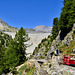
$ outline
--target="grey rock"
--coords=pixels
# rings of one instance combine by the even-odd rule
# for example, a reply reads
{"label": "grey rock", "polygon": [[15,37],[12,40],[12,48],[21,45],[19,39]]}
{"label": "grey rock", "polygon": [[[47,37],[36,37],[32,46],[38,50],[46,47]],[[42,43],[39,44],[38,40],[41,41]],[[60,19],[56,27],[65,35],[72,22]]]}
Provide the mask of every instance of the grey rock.
{"label": "grey rock", "polygon": [[57,50],[59,49],[57,47],[60,42],[61,44],[61,40],[60,37],[61,31],[59,31],[59,33],[55,40],[53,40],[51,47],[47,54],[47,57],[45,58],[50,59],[52,58],[52,55],[51,54]]}
{"label": "grey rock", "polygon": [[1,18],[0,21],[0,31],[4,32],[7,31],[11,32],[15,32],[19,29],[18,28],[12,27],[7,24],[9,23],[4,22]]}
{"label": "grey rock", "polygon": [[72,30],[75,30],[75,24],[74,22]]}

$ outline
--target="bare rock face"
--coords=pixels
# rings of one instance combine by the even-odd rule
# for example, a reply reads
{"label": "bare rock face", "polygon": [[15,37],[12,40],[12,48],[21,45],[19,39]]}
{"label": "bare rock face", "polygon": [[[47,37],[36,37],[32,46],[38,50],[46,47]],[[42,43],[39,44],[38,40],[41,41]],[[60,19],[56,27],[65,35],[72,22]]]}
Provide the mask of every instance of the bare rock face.
{"label": "bare rock face", "polygon": [[61,31],[59,31],[59,33],[55,40],[53,40],[51,47],[47,54],[47,59],[51,59],[53,53],[57,50],[59,49],[57,47],[59,43],[61,43],[60,35]]}

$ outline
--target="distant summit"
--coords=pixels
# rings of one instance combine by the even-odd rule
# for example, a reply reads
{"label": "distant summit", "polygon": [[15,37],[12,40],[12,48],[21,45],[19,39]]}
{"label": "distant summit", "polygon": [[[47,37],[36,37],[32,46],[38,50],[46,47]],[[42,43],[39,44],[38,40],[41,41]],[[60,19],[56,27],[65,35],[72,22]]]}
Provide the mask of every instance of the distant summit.
{"label": "distant summit", "polygon": [[35,30],[41,32],[50,33],[52,29],[52,27],[42,25],[38,25],[38,26],[34,28]]}
{"label": "distant summit", "polygon": [[29,33],[51,33],[52,27],[41,25],[37,25],[39,26],[34,27],[36,28],[30,29],[25,28],[26,32]]}
{"label": "distant summit", "polygon": [[10,32],[14,32],[18,30],[18,28],[12,27],[7,24],[9,23],[4,22],[0,17],[0,31],[6,32],[4,31]]}

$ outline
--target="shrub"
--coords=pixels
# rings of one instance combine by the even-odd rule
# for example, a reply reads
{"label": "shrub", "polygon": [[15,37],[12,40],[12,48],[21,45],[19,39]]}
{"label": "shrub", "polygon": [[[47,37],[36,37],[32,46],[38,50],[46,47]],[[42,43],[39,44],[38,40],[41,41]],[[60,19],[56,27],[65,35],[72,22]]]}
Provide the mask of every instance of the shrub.
{"label": "shrub", "polygon": [[49,64],[49,68],[53,65]]}
{"label": "shrub", "polygon": [[25,72],[26,72],[30,71],[30,68],[26,68]]}
{"label": "shrub", "polygon": [[73,30],[73,34],[75,34],[75,30]]}
{"label": "shrub", "polygon": [[18,72],[16,68],[13,68],[12,73],[14,74],[18,74]]}

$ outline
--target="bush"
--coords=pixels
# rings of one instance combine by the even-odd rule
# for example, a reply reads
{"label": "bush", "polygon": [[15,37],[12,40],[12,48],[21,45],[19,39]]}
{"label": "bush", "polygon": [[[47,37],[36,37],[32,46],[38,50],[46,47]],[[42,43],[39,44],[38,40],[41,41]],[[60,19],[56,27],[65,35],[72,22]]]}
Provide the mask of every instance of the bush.
{"label": "bush", "polygon": [[49,64],[49,68],[53,65]]}
{"label": "bush", "polygon": [[25,72],[26,72],[30,71],[30,68],[26,68]]}
{"label": "bush", "polygon": [[14,74],[18,74],[18,72],[16,68],[13,68],[12,73]]}
{"label": "bush", "polygon": [[75,30],[73,30],[73,34],[75,34]]}

